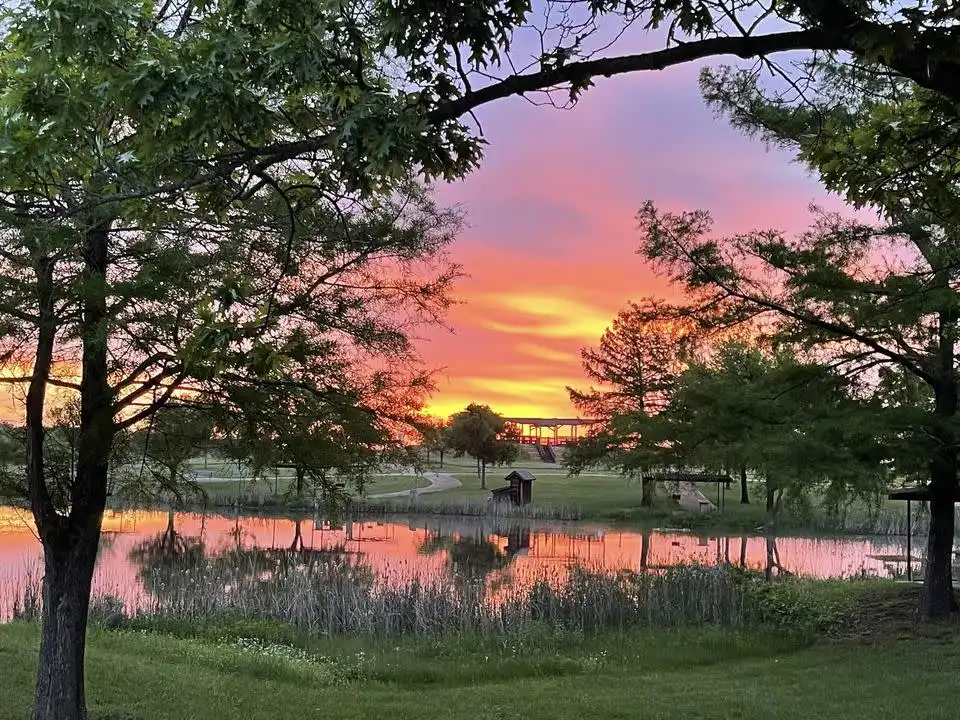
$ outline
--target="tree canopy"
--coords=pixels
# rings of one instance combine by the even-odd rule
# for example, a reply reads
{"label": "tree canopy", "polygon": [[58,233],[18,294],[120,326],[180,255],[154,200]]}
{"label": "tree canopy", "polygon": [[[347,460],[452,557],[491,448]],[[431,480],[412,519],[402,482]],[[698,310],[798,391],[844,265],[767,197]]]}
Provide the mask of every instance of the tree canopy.
{"label": "tree canopy", "polygon": [[737,341],[721,344],[707,360],[691,364],[679,378],[668,406],[641,430],[662,464],[725,471],[753,471],[766,485],[768,512],[775,512],[774,494],[804,506],[815,489],[833,510],[854,498],[874,503],[887,478],[888,456],[882,443],[887,431],[879,420],[876,405],[857,397],[855,384],[819,363],[799,361],[789,350],[769,351]]}
{"label": "tree canopy", "polygon": [[[425,386],[406,329],[441,314],[456,270],[441,255],[460,224],[458,214],[437,209],[418,181],[462,176],[478,164],[483,143],[467,115],[491,100],[560,87],[574,101],[595,77],[655,69],[725,53],[751,58],[797,49],[850,52],[866,65],[882,64],[932,92],[948,124],[960,95],[955,12],[946,0],[886,13],[887,4],[816,0],[731,4],[665,0],[546,0],[541,23],[529,0],[347,0],[278,0],[270,3],[36,0],[12,5],[4,19],[0,52],[0,352],[5,363],[29,369],[12,381],[27,384],[24,441],[29,498],[45,550],[44,614],[36,718],[84,718],[83,669],[85,617],[112,457],[120,439],[175,398],[242,416],[281,394],[310,393],[325,409],[307,416],[330,418],[345,397],[372,411],[349,419],[367,440],[415,410]],[[957,396],[925,362],[937,352],[902,350],[896,336],[860,332],[843,336],[938,388],[933,438],[953,447],[943,419]],[[48,386],[61,385],[78,403],[75,465],[61,487],[48,467],[54,444],[45,433]],[[944,256],[924,257],[938,279],[908,276],[880,293],[901,293],[901,321],[923,315],[905,296],[939,297],[939,349],[944,349],[955,321]],[[649,253],[701,290],[719,269],[725,293],[737,279],[705,251],[693,254],[699,269],[688,277],[666,243],[652,239]],[[610,37],[645,28],[664,28],[668,48],[627,56],[604,56]],[[812,255],[775,242],[764,249],[781,272],[790,253],[809,282],[826,251],[814,242]],[[819,298],[831,317],[814,325],[826,334],[859,326],[835,297]],[[706,229],[706,217],[696,215],[682,228],[649,208],[646,229],[666,227],[698,239]],[[835,224],[818,235],[843,236],[841,259],[857,255],[866,233]],[[529,30],[541,48],[530,64],[516,64],[510,54],[517,36]],[[906,232],[921,254],[940,240],[914,222]],[[867,282],[846,273],[843,287],[865,295]],[[946,477],[956,460],[939,453],[939,476]],[[387,411],[394,398],[405,400],[397,419]],[[279,424],[278,414],[260,413],[256,422]],[[921,342],[923,322],[903,342]],[[326,430],[346,427],[339,416]],[[265,434],[292,431],[290,423]]]}
{"label": "tree canopy", "polygon": [[586,390],[568,389],[572,403],[590,418],[603,419],[630,412],[653,414],[667,402],[676,377],[682,369],[684,360],[695,346],[696,340],[690,333],[692,325],[682,319],[663,316],[661,304],[654,300],[645,300],[622,309],[601,338],[596,348],[587,347],[581,350],[582,365],[587,378],[598,384]]}
{"label": "tree canopy", "polygon": [[488,464],[502,465],[510,463],[519,457],[519,446],[513,441],[512,430],[502,417],[486,405],[471,403],[466,409],[452,416],[450,420],[448,441],[450,447],[457,456],[468,455],[477,460],[477,469],[482,488],[486,489],[486,468]]}
{"label": "tree canopy", "polygon": [[[326,429],[370,436],[418,411],[427,382],[418,366],[408,329],[442,315],[457,270],[443,254],[460,225],[459,212],[440,209],[415,177],[455,176],[474,166],[477,146],[454,124],[431,127],[376,54],[363,9],[324,3],[239,4],[45,0],[18,5],[5,19],[0,57],[0,279],[2,359],[28,373],[8,380],[26,384],[25,462],[31,508],[45,549],[44,611],[36,718],[84,718],[83,665],[86,614],[113,453],[122,434],[149,422],[172,401],[217,412],[219,425],[301,391],[311,396],[316,420],[340,414]],[[49,385],[59,385],[76,405],[75,464],[64,483],[51,464],[56,448],[46,429]],[[291,430],[279,412],[254,414],[264,436]],[[342,423],[347,403],[356,407],[349,426]]]}
{"label": "tree canopy", "polygon": [[[781,97],[770,97],[748,75],[729,72],[703,76],[707,97],[745,129],[794,149],[798,157],[853,203],[878,207],[882,219],[874,225],[818,211],[810,230],[793,239],[774,229],[761,229],[729,237],[714,237],[711,216],[705,212],[662,212],[648,202],[637,215],[643,237],[641,252],[694,299],[683,315],[696,314],[706,326],[769,318],[781,341],[799,345],[869,390],[885,395],[886,422],[897,431],[898,461],[911,456],[926,461],[933,494],[922,612],[928,616],[947,614],[954,605],[950,564],[953,530],[953,496],[957,483],[957,406],[956,347],[958,308],[956,259],[958,194],[949,157],[930,156],[932,149],[949,150],[938,128],[932,128],[927,142],[921,126],[929,103],[941,102],[927,93],[863,68],[844,68],[828,63],[816,68],[816,85],[792,105]],[[916,459],[903,468],[905,476],[917,474]]]}
{"label": "tree canopy", "polygon": [[[476,0],[444,4],[427,0],[395,0],[379,5],[385,9],[381,44],[409,59],[407,78],[430,88],[429,115],[436,122],[457,118],[493,100],[545,91],[549,101],[561,104],[575,102],[595,78],[664,68],[722,55],[761,59],[769,66],[778,54],[803,50],[854,57],[863,63],[886,68],[953,101],[960,100],[960,53],[957,49],[956,10],[948,0],[929,0],[904,8],[884,0],[851,3],[840,0],[776,0],[770,3],[687,0],[526,0]],[[663,48],[635,52],[638,37],[659,30]],[[790,76],[791,68],[786,63],[777,70]],[[526,38],[535,49],[527,53]],[[632,52],[617,54],[626,45]]]}

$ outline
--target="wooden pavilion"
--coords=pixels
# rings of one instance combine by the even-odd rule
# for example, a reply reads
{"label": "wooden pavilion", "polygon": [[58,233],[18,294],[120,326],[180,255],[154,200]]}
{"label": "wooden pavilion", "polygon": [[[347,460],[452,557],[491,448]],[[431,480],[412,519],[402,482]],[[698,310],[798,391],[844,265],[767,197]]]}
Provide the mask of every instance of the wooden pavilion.
{"label": "wooden pavilion", "polygon": [[704,472],[662,471],[654,471],[641,475],[642,482],[668,482],[679,483],[684,482],[693,484],[704,483],[716,483],[720,510],[725,506],[725,490],[729,489],[734,481],[729,475]]}
{"label": "wooden pavilion", "polygon": [[[912,581],[912,520],[911,507],[913,502],[929,502],[932,493],[929,484],[924,485],[895,488],[888,492],[888,500],[906,501],[907,523],[907,546],[906,550],[907,560],[907,579]],[[954,488],[954,502],[960,502],[960,486]]]}
{"label": "wooden pavilion", "polygon": [[600,421],[595,419],[573,418],[541,418],[519,417],[505,417],[504,420],[516,428],[519,442],[526,445],[564,446],[587,434],[590,427]]}

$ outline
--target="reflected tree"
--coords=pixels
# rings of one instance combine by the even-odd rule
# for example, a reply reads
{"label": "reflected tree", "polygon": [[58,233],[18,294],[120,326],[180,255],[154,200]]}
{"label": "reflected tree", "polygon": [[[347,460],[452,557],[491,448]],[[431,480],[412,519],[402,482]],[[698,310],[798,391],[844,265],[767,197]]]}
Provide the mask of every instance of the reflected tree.
{"label": "reflected tree", "polygon": [[301,517],[295,521],[295,529],[294,538],[289,549],[294,552],[302,552],[305,550],[305,546],[302,534],[302,527],[303,519]]}
{"label": "reflected tree", "polygon": [[651,534],[648,530],[644,530],[641,536],[640,565],[640,570],[643,571],[648,568],[649,560],[649,555],[651,540]]}
{"label": "reflected tree", "polygon": [[791,575],[792,573],[784,568],[781,563],[778,549],[776,543],[776,538],[772,536],[765,537],[766,549],[765,577],[770,580],[775,576],[780,576]]}
{"label": "reflected tree", "polygon": [[165,591],[182,583],[187,571],[198,569],[204,565],[206,558],[206,549],[202,537],[189,537],[176,531],[174,511],[170,510],[166,527],[163,532],[136,545],[128,555],[129,560],[139,565],[138,578],[146,590],[157,599],[161,599]]}
{"label": "reflected tree", "polygon": [[446,551],[449,569],[455,581],[469,583],[481,583],[492,573],[505,567],[510,564],[512,557],[504,553],[497,545],[485,538],[464,536],[453,537],[436,534],[425,539],[418,549],[420,554],[434,554]]}

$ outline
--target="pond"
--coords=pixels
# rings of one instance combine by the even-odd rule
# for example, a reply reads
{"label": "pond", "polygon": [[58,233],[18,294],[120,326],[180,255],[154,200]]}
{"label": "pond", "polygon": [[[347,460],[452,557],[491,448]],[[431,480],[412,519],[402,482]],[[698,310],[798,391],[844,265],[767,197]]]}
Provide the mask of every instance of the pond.
{"label": "pond", "polygon": [[[95,594],[119,596],[129,608],[142,606],[202,563],[245,564],[258,573],[277,558],[338,557],[353,567],[363,567],[378,584],[392,586],[469,579],[494,594],[504,587],[528,587],[539,579],[562,580],[574,565],[609,574],[618,571],[651,572],[682,564],[714,565],[727,563],[770,574],[789,573],[816,578],[858,576],[901,577],[906,571],[905,538],[826,538],[699,535],[672,530],[630,531],[592,526],[563,526],[484,518],[425,517],[385,521],[357,520],[336,524],[312,519],[132,510],[107,512],[95,581]],[[27,510],[0,506],[0,612],[8,616],[15,596],[41,576],[41,551]]]}

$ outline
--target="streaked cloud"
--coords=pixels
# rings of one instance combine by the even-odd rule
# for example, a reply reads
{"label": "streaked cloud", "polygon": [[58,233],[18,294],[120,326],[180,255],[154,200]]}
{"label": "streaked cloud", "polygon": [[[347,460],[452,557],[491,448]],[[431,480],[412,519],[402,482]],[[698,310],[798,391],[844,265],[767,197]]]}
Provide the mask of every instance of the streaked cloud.
{"label": "streaked cloud", "polygon": [[453,309],[448,320],[455,332],[430,331],[420,350],[431,365],[445,368],[430,408],[443,415],[476,400],[507,414],[554,416],[575,414],[564,386],[586,387],[580,363],[580,348],[596,343],[620,307],[643,296],[676,297],[676,292],[638,256],[635,212],[647,198],[666,210],[705,209],[713,212],[719,234],[771,227],[791,232],[807,227],[811,200],[833,210],[845,207],[836,197],[828,197],[813,179],[785,154],[742,136],[704,107],[697,89],[698,65],[663,72],[599,81],[570,113],[533,107],[518,98],[484,107],[479,116],[490,143],[483,166],[464,181],[441,188],[442,201],[460,203],[468,213],[469,230],[456,242],[453,254],[470,275],[457,290],[466,303]]}
{"label": "streaked cloud", "polygon": [[579,358],[579,354],[555,349],[534,343],[519,343],[514,350],[520,354],[553,363],[558,363],[564,365],[569,366],[571,362],[577,362]]}

